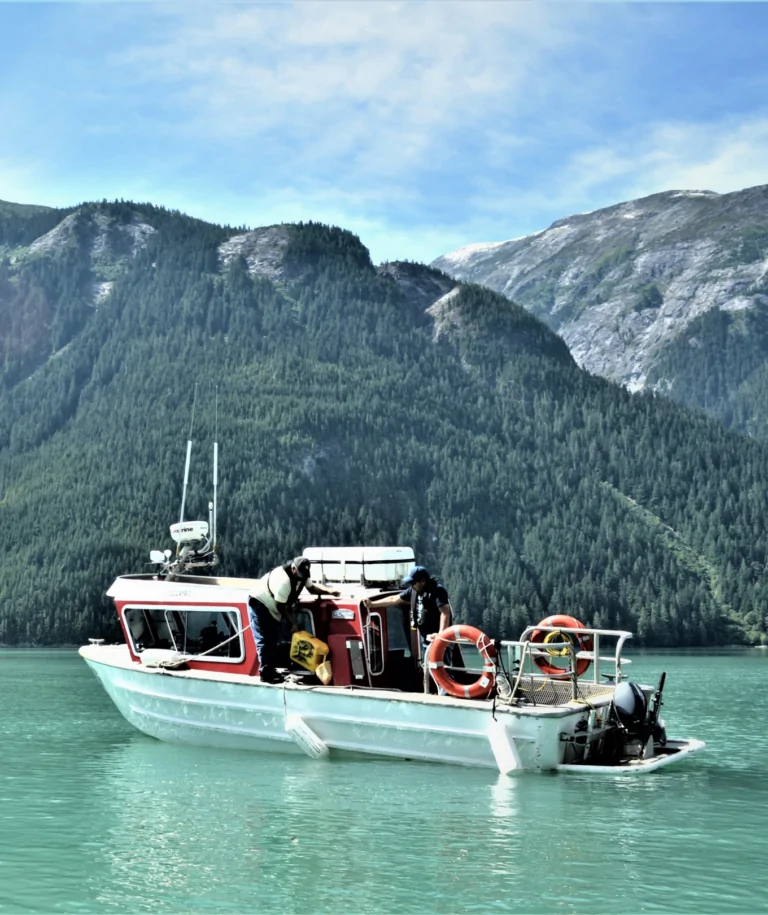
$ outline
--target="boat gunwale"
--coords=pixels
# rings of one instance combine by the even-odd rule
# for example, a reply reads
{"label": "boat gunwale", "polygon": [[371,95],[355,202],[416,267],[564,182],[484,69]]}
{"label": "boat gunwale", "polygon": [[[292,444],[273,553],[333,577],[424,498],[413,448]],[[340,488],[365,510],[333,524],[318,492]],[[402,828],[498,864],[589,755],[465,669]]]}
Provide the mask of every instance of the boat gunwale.
{"label": "boat gunwale", "polygon": [[[80,656],[92,663],[143,675],[169,677],[174,679],[235,684],[253,688],[263,688],[300,693],[314,692],[324,696],[366,697],[379,701],[400,702],[408,704],[429,705],[439,708],[482,709],[494,714],[498,713],[524,717],[565,718],[594,708],[605,707],[612,701],[613,691],[606,690],[604,696],[592,697],[588,700],[569,700],[568,704],[556,705],[535,705],[509,706],[491,699],[484,700],[463,698],[389,689],[379,689],[351,684],[342,686],[306,685],[299,682],[286,681],[274,684],[263,683],[257,676],[198,669],[176,670],[159,667],[148,668],[132,660],[125,644],[111,645],[89,645],[78,648]],[[112,657],[103,657],[108,652]]]}

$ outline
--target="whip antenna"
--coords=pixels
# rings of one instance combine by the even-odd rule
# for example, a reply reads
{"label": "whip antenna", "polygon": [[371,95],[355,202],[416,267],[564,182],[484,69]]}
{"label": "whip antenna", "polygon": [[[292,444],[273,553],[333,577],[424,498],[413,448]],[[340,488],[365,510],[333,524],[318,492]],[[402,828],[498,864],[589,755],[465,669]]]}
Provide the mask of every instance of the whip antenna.
{"label": "whip antenna", "polygon": [[213,494],[211,543],[215,552],[217,541],[217,528],[216,524],[217,514],[217,493],[218,469],[218,385],[215,388],[215,421],[213,455]]}
{"label": "whip antenna", "polygon": [[181,508],[179,521],[180,525],[184,519],[184,512],[190,464],[192,441],[192,435],[198,385],[199,384],[195,383],[194,395],[189,437],[187,444],[186,460],[185,467]]}

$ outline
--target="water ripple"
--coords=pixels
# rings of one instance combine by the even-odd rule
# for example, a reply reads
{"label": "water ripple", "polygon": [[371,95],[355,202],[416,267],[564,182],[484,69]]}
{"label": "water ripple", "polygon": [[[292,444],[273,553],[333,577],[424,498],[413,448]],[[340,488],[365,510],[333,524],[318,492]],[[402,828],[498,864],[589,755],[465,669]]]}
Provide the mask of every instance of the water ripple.
{"label": "water ripple", "polygon": [[667,718],[676,722],[672,732],[706,739],[709,750],[684,765],[641,778],[533,775],[505,778],[489,771],[372,760],[326,761],[178,747],[138,735],[116,713],[97,682],[77,658],[65,653],[0,652],[0,689],[6,701],[0,748],[0,913],[210,913],[551,912],[576,913],[739,912],[763,910],[762,866],[768,855],[764,815],[768,785],[764,779],[768,737],[762,718],[766,695],[766,658],[751,654],[676,657],[638,655],[632,674],[654,683],[662,669],[668,670]]}

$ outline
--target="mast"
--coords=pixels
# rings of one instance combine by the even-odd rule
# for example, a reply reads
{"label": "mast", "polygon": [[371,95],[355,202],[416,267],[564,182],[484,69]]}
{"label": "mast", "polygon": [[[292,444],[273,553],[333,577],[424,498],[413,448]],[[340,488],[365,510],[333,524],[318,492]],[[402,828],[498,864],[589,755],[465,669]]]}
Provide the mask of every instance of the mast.
{"label": "mast", "polygon": [[189,437],[187,444],[186,459],[184,477],[182,499],[179,521],[180,525],[184,519],[184,512],[190,464],[192,441],[192,435],[197,394],[198,384],[195,382],[195,387]]}
{"label": "mast", "polygon": [[213,453],[213,494],[212,513],[211,542],[215,553],[217,542],[217,493],[218,469],[218,386],[215,387],[215,423]]}

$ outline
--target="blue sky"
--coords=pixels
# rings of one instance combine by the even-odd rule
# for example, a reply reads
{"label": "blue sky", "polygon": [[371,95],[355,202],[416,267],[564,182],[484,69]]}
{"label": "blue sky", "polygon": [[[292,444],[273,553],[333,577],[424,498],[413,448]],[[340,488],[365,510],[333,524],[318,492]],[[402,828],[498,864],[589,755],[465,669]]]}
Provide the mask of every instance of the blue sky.
{"label": "blue sky", "polygon": [[122,198],[164,205],[210,221],[248,227],[310,219],[338,225],[358,233],[376,261],[406,259],[428,261],[461,245],[514,238],[545,228],[556,219],[667,189],[707,189],[725,193],[768,181],[768,3],[542,2],[538,0],[337,0],[234,2],[15,2],[0,2],[0,200],[61,206],[89,200]]}

